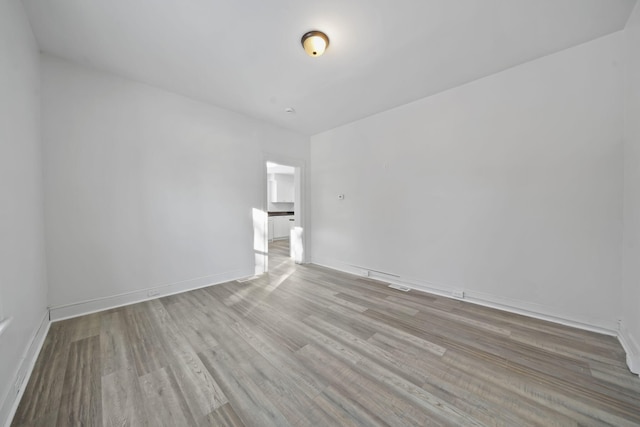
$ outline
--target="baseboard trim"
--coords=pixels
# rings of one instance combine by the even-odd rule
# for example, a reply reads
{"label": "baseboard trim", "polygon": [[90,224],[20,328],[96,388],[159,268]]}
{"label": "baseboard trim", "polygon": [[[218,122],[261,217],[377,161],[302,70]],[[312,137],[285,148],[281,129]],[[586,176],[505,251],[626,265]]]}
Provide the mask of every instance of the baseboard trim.
{"label": "baseboard trim", "polygon": [[457,288],[441,284],[437,284],[420,280],[403,278],[399,275],[372,270],[358,266],[343,263],[335,261],[314,259],[311,263],[327,268],[362,277],[361,272],[366,269],[371,272],[369,278],[387,283],[404,286],[424,292],[453,299],[460,300],[474,304],[493,308],[505,311],[580,329],[611,336],[618,336],[618,328],[615,322],[600,321],[594,322],[589,319],[574,317],[569,317],[561,313],[555,313],[553,309],[536,304],[501,297],[485,293],[465,290],[465,297],[461,299],[452,296],[452,292]]}
{"label": "baseboard trim", "polygon": [[57,321],[67,319],[146,301],[180,293],[254,276],[256,272],[248,269],[246,270],[238,269],[222,273],[154,287],[88,300],[67,304],[50,307],[51,321]]}
{"label": "baseboard trim", "polygon": [[18,393],[14,395],[14,390],[10,389],[0,408],[0,424],[6,427],[10,427],[12,421],[27,384],[33,371],[37,359],[40,353],[50,326],[49,314],[48,309],[43,315],[37,329],[35,331],[21,359],[17,370],[13,378],[12,384],[16,382],[22,377],[20,384]]}
{"label": "baseboard trim", "polygon": [[620,321],[620,328],[618,332],[618,339],[626,353],[626,362],[631,372],[640,376],[640,346],[629,332],[624,323]]}

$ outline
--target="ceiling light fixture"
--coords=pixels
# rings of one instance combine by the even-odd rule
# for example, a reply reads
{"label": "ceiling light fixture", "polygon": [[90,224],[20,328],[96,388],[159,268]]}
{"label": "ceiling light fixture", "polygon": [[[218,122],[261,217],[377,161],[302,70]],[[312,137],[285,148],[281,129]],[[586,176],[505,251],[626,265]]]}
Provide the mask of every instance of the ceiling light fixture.
{"label": "ceiling light fixture", "polygon": [[314,57],[322,55],[329,44],[329,39],[325,33],[318,31],[311,31],[306,33],[302,37],[301,42],[304,49],[306,53],[310,56]]}

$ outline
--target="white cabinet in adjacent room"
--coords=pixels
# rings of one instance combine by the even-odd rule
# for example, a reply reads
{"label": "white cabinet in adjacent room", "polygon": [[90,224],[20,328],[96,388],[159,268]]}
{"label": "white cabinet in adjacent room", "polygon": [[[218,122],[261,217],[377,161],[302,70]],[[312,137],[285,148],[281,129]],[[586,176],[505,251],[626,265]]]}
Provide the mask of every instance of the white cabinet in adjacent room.
{"label": "white cabinet in adjacent room", "polygon": [[274,218],[270,217],[268,219],[268,240],[270,241],[274,239]]}
{"label": "white cabinet in adjacent room", "polygon": [[270,200],[273,203],[294,203],[294,176],[285,174],[272,174],[273,178],[269,180]]}
{"label": "white cabinet in adjacent room", "polygon": [[294,215],[285,215],[281,216],[274,216],[269,219],[273,221],[273,239],[282,239],[289,238],[290,232],[295,224],[295,219]]}

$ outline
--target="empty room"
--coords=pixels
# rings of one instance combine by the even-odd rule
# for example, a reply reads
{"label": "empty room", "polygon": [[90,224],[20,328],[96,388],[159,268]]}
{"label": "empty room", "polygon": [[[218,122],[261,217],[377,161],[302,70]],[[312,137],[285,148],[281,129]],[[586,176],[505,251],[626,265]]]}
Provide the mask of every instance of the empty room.
{"label": "empty room", "polygon": [[633,0],[407,0],[389,1],[197,0],[160,2],[148,0],[0,0],[0,426],[640,426],[640,2]]}

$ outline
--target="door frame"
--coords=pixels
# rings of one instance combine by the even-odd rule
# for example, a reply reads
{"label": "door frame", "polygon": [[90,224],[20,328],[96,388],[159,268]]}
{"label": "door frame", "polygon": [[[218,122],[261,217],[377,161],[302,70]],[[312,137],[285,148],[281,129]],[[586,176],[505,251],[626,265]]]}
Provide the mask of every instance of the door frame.
{"label": "door frame", "polygon": [[305,160],[300,158],[290,157],[272,153],[264,152],[262,162],[262,176],[261,180],[262,190],[262,209],[265,214],[264,235],[265,248],[264,255],[264,272],[268,272],[268,219],[267,162],[271,162],[283,165],[290,166],[295,168],[294,182],[295,220],[295,226],[303,228],[302,243],[303,251],[301,263],[305,264],[309,262],[309,229],[308,231],[309,217],[308,206],[307,165]]}

